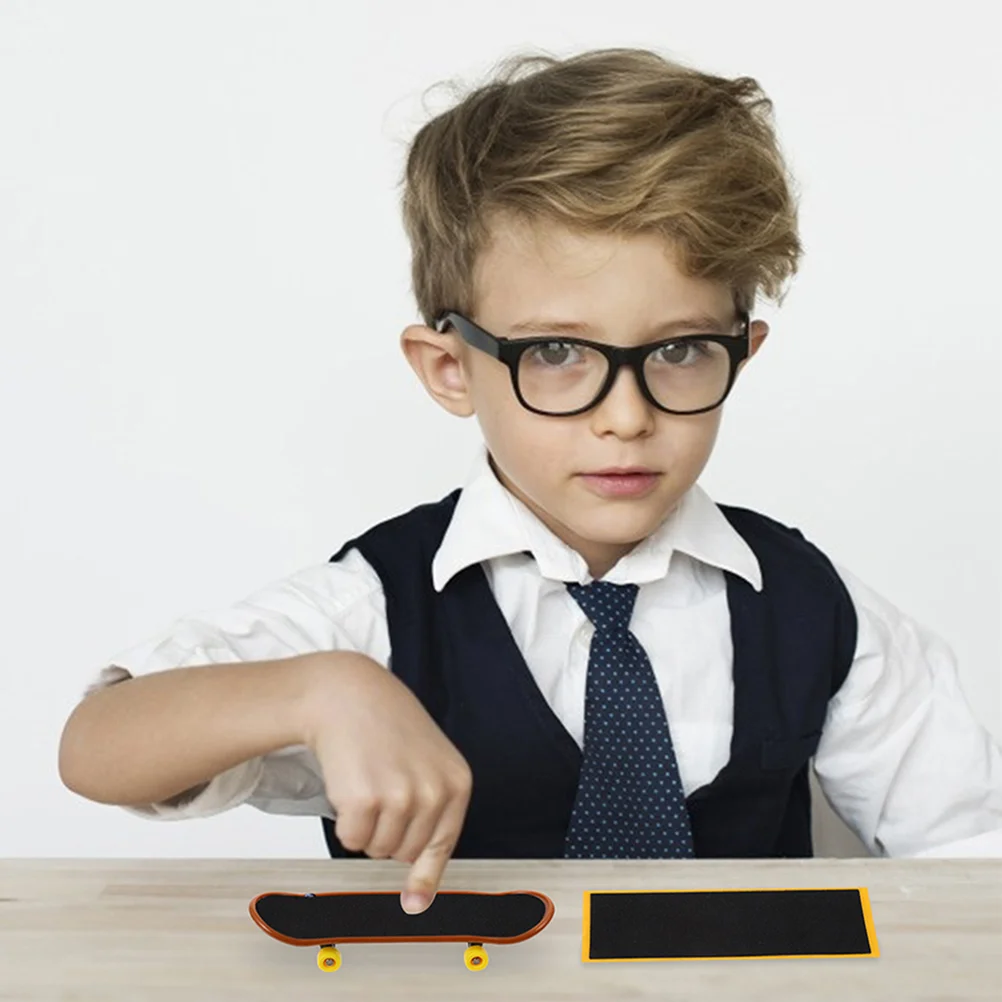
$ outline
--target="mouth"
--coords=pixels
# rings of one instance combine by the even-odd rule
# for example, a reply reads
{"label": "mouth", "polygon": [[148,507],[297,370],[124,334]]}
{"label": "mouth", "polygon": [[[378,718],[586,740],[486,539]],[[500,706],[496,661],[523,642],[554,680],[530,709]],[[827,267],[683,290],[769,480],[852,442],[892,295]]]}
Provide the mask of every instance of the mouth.
{"label": "mouth", "polygon": [[618,467],[608,468],[583,474],[585,476],[622,476],[645,475],[657,475],[658,471],[648,468],[640,466],[630,466],[628,467]]}
{"label": "mouth", "polygon": [[661,476],[660,472],[644,467],[635,466],[607,468],[599,471],[580,474],[583,483],[593,493],[606,498],[634,498],[644,496],[653,490]]}

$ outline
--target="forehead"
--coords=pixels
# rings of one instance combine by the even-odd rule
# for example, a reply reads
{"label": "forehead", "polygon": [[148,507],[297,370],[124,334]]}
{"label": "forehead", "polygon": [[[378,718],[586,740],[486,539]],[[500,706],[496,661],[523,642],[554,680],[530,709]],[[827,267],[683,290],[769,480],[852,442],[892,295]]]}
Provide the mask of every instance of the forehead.
{"label": "forehead", "polygon": [[621,327],[652,325],[694,313],[717,315],[723,320],[734,314],[731,293],[724,283],[688,277],[679,268],[671,245],[657,233],[622,235],[576,230],[550,220],[520,221],[497,216],[490,224],[490,241],[478,257],[473,275],[477,318],[487,327],[513,325],[529,317]]}

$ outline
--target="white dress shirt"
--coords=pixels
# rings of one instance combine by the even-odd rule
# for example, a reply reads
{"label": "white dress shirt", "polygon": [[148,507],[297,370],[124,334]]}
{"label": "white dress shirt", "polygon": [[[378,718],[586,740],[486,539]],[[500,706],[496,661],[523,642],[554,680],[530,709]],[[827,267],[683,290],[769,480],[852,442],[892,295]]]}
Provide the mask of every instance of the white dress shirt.
{"label": "white dress shirt", "polygon": [[[958,683],[954,656],[948,645],[836,564],[858,614],[858,642],[848,677],[830,703],[813,766],[821,787],[837,813],[875,856],[933,853],[954,842],[979,836],[983,854],[1002,855],[1002,751],[973,716]],[[640,584],[630,628],[647,652],[662,695],[685,794],[710,782],[728,760],[733,717],[732,644],[724,569],[762,589],[758,558],[699,484],[693,486],[659,528],[607,571],[607,582]],[[592,581],[584,559],[555,535],[497,480],[481,447],[431,568],[436,591],[464,568],[480,561],[498,606],[544,698],[580,747],[583,740],[586,671],[593,627],[563,583]],[[388,667],[391,653],[381,579],[355,548],[337,562],[311,566],[271,584],[227,608],[185,616],[164,633],[117,655],[99,674],[95,687],[144,673],[198,664],[271,660],[324,650],[356,650]],[[194,797],[129,810],[150,817],[173,819],[210,815],[244,803],[272,813],[333,817],[317,761],[307,748],[295,745],[240,764],[215,778]]]}

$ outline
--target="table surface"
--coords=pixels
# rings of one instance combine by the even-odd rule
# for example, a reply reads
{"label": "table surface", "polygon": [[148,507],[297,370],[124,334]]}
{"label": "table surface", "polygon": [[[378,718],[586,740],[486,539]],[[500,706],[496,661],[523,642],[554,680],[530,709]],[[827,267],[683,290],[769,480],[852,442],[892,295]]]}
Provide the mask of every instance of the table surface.
{"label": "table surface", "polygon": [[[534,888],[550,896],[557,907],[552,922],[538,936],[520,944],[488,946],[490,965],[481,972],[469,972],[462,962],[462,944],[344,944],[342,969],[327,974],[316,967],[316,948],[292,947],[269,938],[252,923],[246,906],[256,894],[266,891],[398,890],[405,867],[388,860],[106,860],[0,859],[0,1000],[171,1000],[227,1002],[282,999],[403,1000],[503,999],[509,1002],[634,999],[809,999],[815,1000],[1002,999],[1002,860],[899,860],[877,859],[625,861],[452,861],[442,889],[498,891]],[[585,890],[834,887],[867,887],[881,956],[875,958],[699,960],[607,964],[581,962],[582,896]]]}

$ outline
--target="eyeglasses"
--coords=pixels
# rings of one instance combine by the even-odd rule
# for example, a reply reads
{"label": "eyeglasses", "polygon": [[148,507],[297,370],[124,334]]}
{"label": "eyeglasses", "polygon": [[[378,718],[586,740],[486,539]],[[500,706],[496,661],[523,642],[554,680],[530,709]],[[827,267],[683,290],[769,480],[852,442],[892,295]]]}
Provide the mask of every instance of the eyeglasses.
{"label": "eyeglasses", "polygon": [[632,368],[644,398],[664,413],[695,414],[713,410],[724,402],[734,383],[740,362],[748,358],[750,321],[747,311],[739,311],[733,334],[703,333],[676,337],[633,347],[619,347],[577,338],[534,337],[515,339],[497,337],[455,311],[445,311],[434,320],[434,328],[443,333],[450,324],[467,343],[504,363],[510,371],[513,389],[520,404],[531,412],[551,416],[572,416],[592,409],[608,394],[622,365]]}

